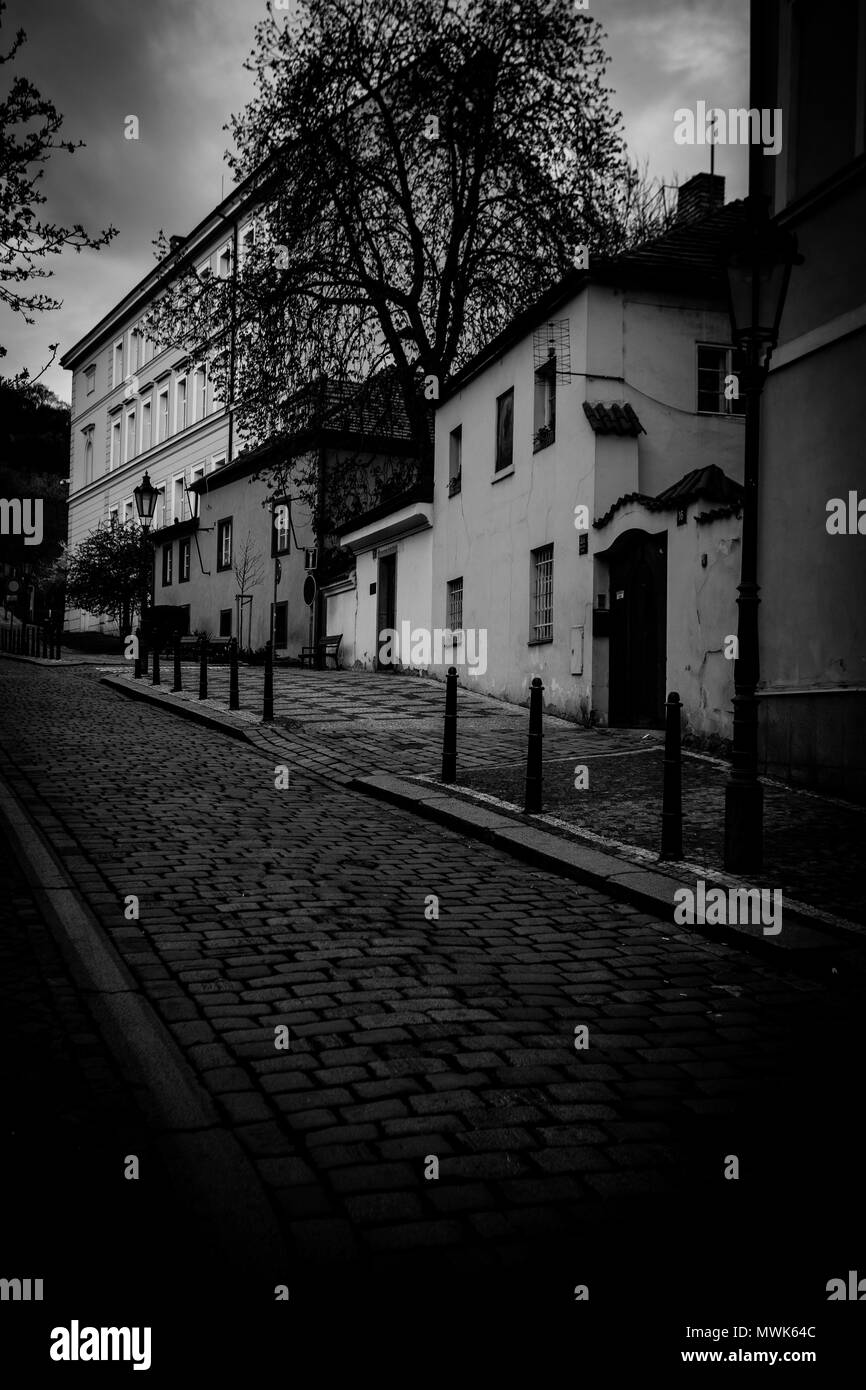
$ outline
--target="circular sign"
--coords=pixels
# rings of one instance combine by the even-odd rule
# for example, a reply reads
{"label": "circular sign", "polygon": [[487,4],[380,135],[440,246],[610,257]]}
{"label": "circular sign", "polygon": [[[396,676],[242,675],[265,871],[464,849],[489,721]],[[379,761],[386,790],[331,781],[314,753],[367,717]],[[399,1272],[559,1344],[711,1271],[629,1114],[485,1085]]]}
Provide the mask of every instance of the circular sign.
{"label": "circular sign", "polygon": [[17,593],[20,587],[19,582],[15,579],[10,579],[7,583],[7,590],[8,594]]}
{"label": "circular sign", "polygon": [[311,607],[315,601],[317,590],[316,582],[313,576],[308,574],[304,580],[303,593],[304,602]]}

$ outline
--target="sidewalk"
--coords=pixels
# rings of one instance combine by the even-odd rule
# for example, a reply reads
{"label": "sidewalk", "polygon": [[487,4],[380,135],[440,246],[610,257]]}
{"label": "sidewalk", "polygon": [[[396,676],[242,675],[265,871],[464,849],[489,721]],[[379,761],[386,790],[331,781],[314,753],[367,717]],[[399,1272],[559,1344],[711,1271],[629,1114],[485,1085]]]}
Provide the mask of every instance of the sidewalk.
{"label": "sidewalk", "polygon": [[[199,712],[219,713],[277,748],[282,735],[288,757],[295,743],[322,770],[344,782],[384,772],[492,810],[645,869],[655,867],[687,884],[702,876],[724,884],[737,882],[723,873],[724,787],[728,769],[720,760],[686,752],[683,759],[684,856],[680,863],[658,861],[661,812],[663,737],[661,731],[590,729],[550,715],[544,719],[544,813],[526,817],[522,811],[529,711],[461,687],[458,696],[458,784],[446,788],[439,782],[445,693],[442,683],[418,676],[278,669],[274,673],[274,725],[261,726],[262,668],[239,668],[240,711],[228,713],[228,667],[209,668],[208,701],[197,701],[198,667],[184,662],[182,693],[171,694],[172,666],[163,664],[159,695]],[[784,903],[802,903],[820,921],[866,927],[866,808],[772,782],[764,782],[765,856],[760,886],[782,890]],[[575,768],[587,768],[588,787],[575,789]],[[105,672],[132,681],[129,664]],[[153,693],[149,676],[136,683],[142,696]]]}

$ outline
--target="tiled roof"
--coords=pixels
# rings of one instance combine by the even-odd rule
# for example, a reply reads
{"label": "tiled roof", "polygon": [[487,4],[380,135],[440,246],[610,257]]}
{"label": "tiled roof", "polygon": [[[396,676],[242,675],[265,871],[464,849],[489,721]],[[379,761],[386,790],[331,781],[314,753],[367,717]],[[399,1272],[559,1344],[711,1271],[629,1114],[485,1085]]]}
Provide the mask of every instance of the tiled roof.
{"label": "tiled roof", "polygon": [[716,465],[709,465],[691,471],[676,483],[658,494],[655,500],[656,506],[660,508],[670,507],[678,508],[700,498],[707,501],[727,506],[741,501],[743,494],[742,485],[730,478]]}
{"label": "tiled roof", "polygon": [[606,435],[610,434],[635,437],[645,430],[631,405],[627,403],[613,403],[609,404],[584,402],[583,409],[587,419],[596,434]]}
{"label": "tiled roof", "polygon": [[662,236],[614,257],[593,260],[591,266],[593,277],[623,283],[655,275],[686,277],[691,273],[701,275],[723,286],[724,274],[721,257],[724,242],[743,222],[746,215],[745,202],[737,199],[695,222],[675,223]]}
{"label": "tiled roof", "polygon": [[650,511],[677,510],[699,499],[717,503],[719,508],[715,511],[701,514],[697,521],[708,521],[722,515],[729,515],[739,510],[742,504],[743,490],[742,485],[730,478],[717,465],[709,465],[691,471],[654,498],[635,492],[624,495],[613,504],[604,515],[593,523],[595,528],[603,528],[621,508],[635,501]]}
{"label": "tiled roof", "polygon": [[289,430],[293,433],[319,428],[325,428],[347,434],[385,437],[407,441],[412,439],[411,425],[396,375],[393,371],[383,371],[361,383],[322,377],[297,393],[286,402]]}

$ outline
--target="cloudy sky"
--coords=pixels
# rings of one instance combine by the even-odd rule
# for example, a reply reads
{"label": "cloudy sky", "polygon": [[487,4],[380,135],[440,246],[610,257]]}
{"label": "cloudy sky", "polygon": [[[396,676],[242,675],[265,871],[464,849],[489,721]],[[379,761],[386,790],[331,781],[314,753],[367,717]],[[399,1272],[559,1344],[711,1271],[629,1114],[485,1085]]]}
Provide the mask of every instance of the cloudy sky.
{"label": "cloudy sky", "polygon": [[[9,0],[0,33],[4,52],[15,29],[22,26],[28,36],[13,71],[26,77],[64,113],[63,138],[84,139],[85,149],[52,155],[42,187],[49,199],[44,216],[67,225],[81,220],[90,231],[114,224],[121,233],[100,253],[65,252],[53,260],[55,276],[38,287],[63,300],[63,307],[27,327],[20,316],[0,310],[0,340],[9,351],[0,368],[5,376],[27,366],[33,375],[43,367],[55,340],[65,352],[151,268],[156,234],[186,234],[231,187],[223,155],[229,137],[222,127],[252,93],[252,77],[242,66],[252,46],[254,24],[264,13],[264,0]],[[747,0],[590,0],[590,12],[600,19],[608,35],[609,77],[632,155],[648,160],[652,176],[683,180],[709,165],[707,147],[675,146],[673,111],[702,101],[725,108],[747,105]],[[744,196],[746,176],[745,148],[718,146],[715,170],[725,176],[727,198]],[[71,376],[56,365],[41,379],[69,400]],[[140,119],[140,140],[124,139],[124,119],[132,113]]]}

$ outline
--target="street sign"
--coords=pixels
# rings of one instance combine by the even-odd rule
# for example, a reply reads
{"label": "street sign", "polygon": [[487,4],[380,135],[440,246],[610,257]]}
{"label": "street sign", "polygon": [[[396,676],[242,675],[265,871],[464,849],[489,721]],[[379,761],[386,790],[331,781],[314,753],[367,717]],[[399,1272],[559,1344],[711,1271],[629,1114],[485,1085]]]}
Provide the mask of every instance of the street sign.
{"label": "street sign", "polygon": [[303,589],[303,596],[304,602],[311,607],[315,601],[317,589],[316,582],[312,574],[308,574],[305,579]]}

